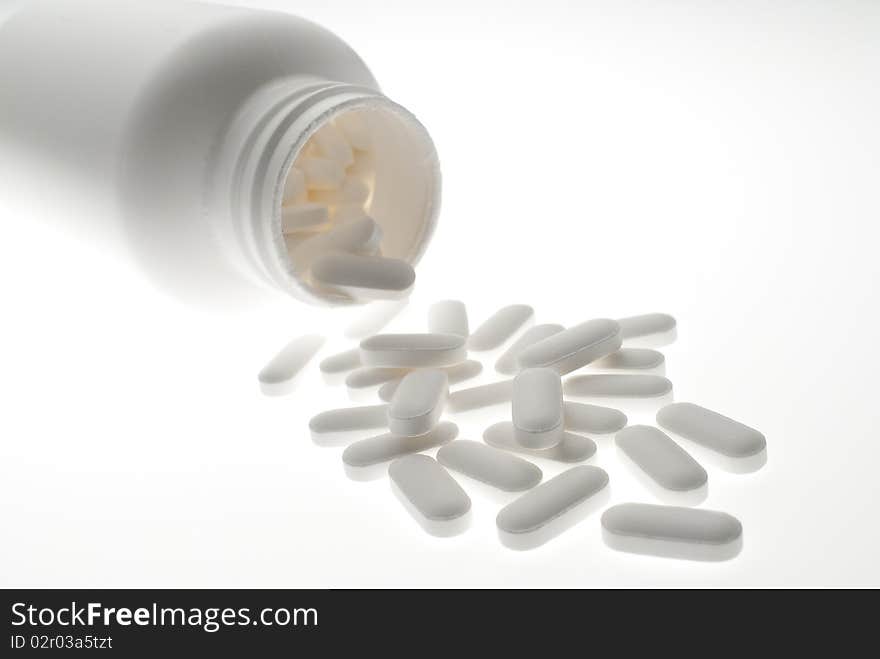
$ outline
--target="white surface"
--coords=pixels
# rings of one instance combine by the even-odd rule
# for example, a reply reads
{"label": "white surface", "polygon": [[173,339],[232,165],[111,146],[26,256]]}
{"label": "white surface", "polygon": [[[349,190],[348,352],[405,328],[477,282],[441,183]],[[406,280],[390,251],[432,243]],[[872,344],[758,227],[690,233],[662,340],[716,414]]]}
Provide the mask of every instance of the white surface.
{"label": "white surface", "polygon": [[[880,324],[878,230],[880,7],[872,3],[599,3],[527,2],[359,3],[300,1],[295,9],[341,33],[362,54],[390,96],[413,110],[433,132],[444,168],[444,206],[435,240],[420,265],[414,301],[391,329],[424,332],[426,307],[437,299],[460,298],[478,321],[508,302],[532,303],[539,324],[667,311],[679,319],[678,341],[663,350],[677,399],[697,402],[757,428],[768,437],[768,464],[755,474],[733,475],[709,467],[708,509],[730,512],[744,523],[744,550],[729,563],[703,564],[615,553],[602,544],[598,513],[534,552],[510,552],[494,536],[498,504],[473,495],[473,528],[456,539],[427,537],[394,502],[387,482],[355,483],[344,476],[339,450],[314,446],[306,423],[314,413],[346,404],[346,388],[325,386],[315,361],[291,398],[260,396],[255,373],[294,335],[318,331],[330,335],[322,357],[349,346],[341,334],[353,311],[314,309],[292,302],[244,316],[202,316],[158,295],[117,257],[71,242],[4,206],[0,264],[4,295],[0,431],[0,584],[11,585],[100,586],[729,586],[880,585],[880,496],[877,394]],[[610,473],[612,502],[653,501],[616,459],[610,440],[601,437],[595,463]],[[502,407],[455,416],[463,438],[479,440],[484,426],[508,414]],[[491,381],[495,353],[479,354],[486,367],[478,382]],[[564,467],[540,462],[548,479]],[[631,423],[650,421],[650,414],[630,414]]]}

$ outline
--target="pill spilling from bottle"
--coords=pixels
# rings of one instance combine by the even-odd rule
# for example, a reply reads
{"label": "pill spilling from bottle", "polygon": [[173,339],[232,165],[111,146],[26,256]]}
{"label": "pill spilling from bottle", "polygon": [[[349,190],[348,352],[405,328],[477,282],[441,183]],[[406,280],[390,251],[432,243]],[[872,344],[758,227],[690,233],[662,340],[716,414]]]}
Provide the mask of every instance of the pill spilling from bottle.
{"label": "pill spilling from bottle", "polygon": [[[342,472],[355,481],[385,478],[404,509],[424,531],[439,538],[464,533],[470,526],[473,493],[497,505],[496,532],[502,545],[519,551],[537,548],[590,519],[608,547],[618,551],[689,560],[713,561],[733,559],[742,549],[742,524],[727,512],[692,508],[707,498],[710,476],[701,461],[738,473],[757,470],[766,460],[765,436],[741,422],[695,404],[672,401],[672,381],[666,378],[666,357],[655,348],[676,340],[676,319],[666,314],[587,320],[566,328],[554,322],[531,326],[535,313],[531,306],[516,303],[497,310],[471,333],[465,304],[453,299],[432,304],[420,326],[407,333],[384,332],[378,325],[355,346],[327,356],[319,363],[323,376],[344,383],[351,394],[374,396],[372,404],[334,409],[316,414],[309,423],[312,440],[319,446],[342,446]],[[287,392],[284,379],[294,380],[319,345],[312,335],[290,342],[260,375],[266,393]],[[650,502],[612,502],[614,478],[596,462],[598,443],[616,447],[615,457]],[[458,416],[485,415],[505,406],[508,413],[483,426],[476,437],[462,431]],[[342,131],[322,136],[321,148],[346,162],[358,155],[345,150]],[[655,425],[631,423],[628,414],[650,405]],[[479,360],[484,352],[497,376]],[[360,289],[375,280],[363,276]]]}

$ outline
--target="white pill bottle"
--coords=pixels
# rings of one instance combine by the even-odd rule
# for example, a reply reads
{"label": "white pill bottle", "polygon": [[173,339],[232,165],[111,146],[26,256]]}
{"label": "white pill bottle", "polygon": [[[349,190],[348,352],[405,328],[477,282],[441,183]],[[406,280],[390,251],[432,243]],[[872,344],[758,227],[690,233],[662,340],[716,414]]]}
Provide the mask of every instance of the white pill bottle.
{"label": "white pill bottle", "polygon": [[168,0],[19,0],[0,15],[0,159],[7,172],[30,172],[49,200],[56,196],[71,211],[57,210],[52,219],[68,224],[88,240],[124,246],[160,285],[189,301],[236,304],[282,292],[318,305],[355,302],[315,288],[295,262],[281,228],[281,215],[290,169],[311,136],[324,125],[355,115],[371,146],[358,167],[368,173],[371,189],[368,211],[382,230],[381,254],[416,264],[431,238],[439,210],[440,178],[436,152],[428,133],[412,114],[383,95],[365,63],[340,38],[312,23],[286,14]]}

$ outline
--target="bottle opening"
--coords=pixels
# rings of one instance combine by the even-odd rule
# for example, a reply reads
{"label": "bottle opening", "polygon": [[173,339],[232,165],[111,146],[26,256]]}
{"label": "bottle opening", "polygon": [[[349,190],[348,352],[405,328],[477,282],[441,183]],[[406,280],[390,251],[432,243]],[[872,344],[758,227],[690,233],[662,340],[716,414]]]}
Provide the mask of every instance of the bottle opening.
{"label": "bottle opening", "polygon": [[308,129],[286,172],[281,194],[279,227],[292,275],[300,286],[317,298],[340,304],[365,302],[372,299],[398,297],[405,292],[390,284],[388,290],[367,291],[356,282],[340,287],[329,285],[312,270],[314,262],[332,251],[402,261],[414,267],[422,254],[434,228],[439,205],[439,168],[433,144],[423,126],[407,112],[383,98],[373,97],[336,107],[322,115]]}

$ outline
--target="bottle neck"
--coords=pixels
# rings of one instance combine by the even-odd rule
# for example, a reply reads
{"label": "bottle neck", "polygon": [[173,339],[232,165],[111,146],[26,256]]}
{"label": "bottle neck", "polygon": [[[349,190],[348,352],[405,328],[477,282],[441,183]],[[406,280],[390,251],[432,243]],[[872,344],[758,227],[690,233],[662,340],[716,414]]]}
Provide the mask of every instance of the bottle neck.
{"label": "bottle neck", "polygon": [[236,260],[244,269],[267,285],[284,291],[299,299],[318,304],[337,304],[346,302],[312,288],[302,270],[292,259],[283,235],[281,218],[285,183],[293,163],[308,140],[321,126],[342,113],[366,108],[374,118],[377,171],[372,214],[384,231],[383,253],[415,264],[422,255],[433,232],[439,210],[440,178],[436,152],[427,131],[409,112],[374,89],[312,78],[295,78],[279,82],[258,91],[240,112],[226,143],[231,152],[220,160],[227,168],[217,180],[220,190],[216,198],[225,200],[231,240],[225,241],[234,247]]}

